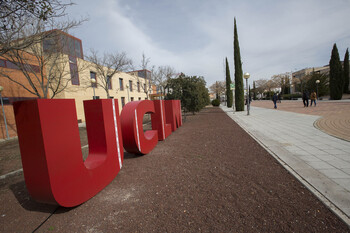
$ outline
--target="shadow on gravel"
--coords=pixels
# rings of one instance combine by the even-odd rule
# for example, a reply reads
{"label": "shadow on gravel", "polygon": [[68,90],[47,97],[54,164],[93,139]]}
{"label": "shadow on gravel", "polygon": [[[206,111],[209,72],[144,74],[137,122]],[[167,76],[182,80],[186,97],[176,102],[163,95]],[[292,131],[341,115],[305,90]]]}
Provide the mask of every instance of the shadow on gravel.
{"label": "shadow on gravel", "polygon": [[125,150],[124,152],[124,159],[133,159],[138,158],[142,156],[144,155],[138,155],[126,152]]}
{"label": "shadow on gravel", "polygon": [[20,181],[20,182],[10,185],[9,187],[13,193],[18,202],[21,206],[22,207],[27,210],[32,211],[47,213],[52,213],[57,207],[57,205],[46,204],[37,202],[32,199],[29,194],[26,188],[25,181]]}

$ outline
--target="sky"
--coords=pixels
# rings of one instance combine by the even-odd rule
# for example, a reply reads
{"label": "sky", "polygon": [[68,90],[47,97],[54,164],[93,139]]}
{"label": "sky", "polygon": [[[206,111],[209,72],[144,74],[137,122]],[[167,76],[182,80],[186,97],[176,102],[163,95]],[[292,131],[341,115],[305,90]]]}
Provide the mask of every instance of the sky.
{"label": "sky", "polygon": [[338,48],[340,59],[344,59],[346,48],[350,47],[350,0],[244,0],[110,0],[72,0],[76,5],[69,7],[66,12],[69,19],[90,18],[87,22],[69,32],[69,33],[82,40],[85,55],[89,54],[90,49],[97,50],[101,56],[105,53],[117,53],[124,52],[133,60],[135,68],[140,68],[143,53],[150,59],[150,66],[172,66],[178,73],[182,72],[191,76],[204,76],[208,87],[215,81],[225,81],[225,70],[224,61],[227,56],[231,73],[231,79],[234,79],[233,42],[234,19],[236,17],[243,72],[250,72],[249,84],[258,79],[269,79],[272,75],[299,70],[304,68],[323,66],[329,63],[332,47],[335,42]]}

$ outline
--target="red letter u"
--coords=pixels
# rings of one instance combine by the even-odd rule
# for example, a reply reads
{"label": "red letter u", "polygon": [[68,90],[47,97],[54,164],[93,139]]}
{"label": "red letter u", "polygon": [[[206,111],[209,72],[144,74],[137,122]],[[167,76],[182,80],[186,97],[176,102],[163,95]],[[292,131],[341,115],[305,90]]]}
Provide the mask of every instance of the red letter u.
{"label": "red letter u", "polygon": [[22,101],[14,104],[15,115],[25,181],[29,192],[34,199],[40,202],[58,204],[65,207],[71,207],[76,206],[86,201],[95,195],[110,183],[118,173],[123,163],[123,151],[118,105],[117,100],[92,100],[84,102],[87,132],[89,144],[89,155],[85,162],[83,161],[77,119],[75,104],[74,100],[48,100],[40,99],[29,101]]}

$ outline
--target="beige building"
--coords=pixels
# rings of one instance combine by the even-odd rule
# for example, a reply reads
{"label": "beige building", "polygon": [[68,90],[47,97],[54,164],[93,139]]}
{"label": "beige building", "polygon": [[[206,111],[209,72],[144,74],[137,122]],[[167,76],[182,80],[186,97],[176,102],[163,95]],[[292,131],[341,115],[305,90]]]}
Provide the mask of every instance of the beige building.
{"label": "beige building", "polygon": [[[16,133],[12,105],[13,101],[39,98],[35,94],[31,94],[25,89],[37,89],[41,98],[50,98],[75,99],[77,112],[78,122],[85,122],[83,105],[83,101],[93,99],[94,97],[102,99],[107,98],[107,90],[109,93],[110,98],[118,99],[119,109],[121,112],[123,106],[129,102],[133,101],[149,99],[152,92],[152,87],[150,81],[151,72],[147,70],[142,70],[127,72],[115,71],[105,73],[114,75],[108,76],[110,81],[106,85],[106,80],[97,69],[96,65],[84,59],[82,41],[79,39],[61,31],[54,30],[46,33],[51,33],[54,37],[48,37],[41,43],[37,44],[32,47],[38,54],[32,53],[33,49],[23,53],[28,53],[25,66],[36,72],[31,74],[31,79],[35,81],[31,86],[28,81],[21,71],[19,62],[7,60],[6,55],[0,57],[0,86],[4,87],[2,94],[5,105],[5,112],[7,119],[7,124],[11,130],[10,135],[15,137]],[[5,133],[2,112],[0,115],[0,139],[4,137]],[[2,76],[7,74],[14,80],[23,84],[23,87]],[[106,67],[101,68],[105,71],[111,71]],[[54,88],[46,88],[48,83]],[[92,78],[96,80],[96,84],[91,82]],[[36,80],[44,80],[40,83],[36,83]],[[43,96],[46,89],[47,97]]]}
{"label": "beige building", "polygon": [[292,73],[292,93],[300,92],[301,90],[301,83],[307,81],[307,77],[313,72],[317,73],[324,74],[328,75],[330,70],[329,65],[327,65],[320,67],[306,68]]}
{"label": "beige building", "polygon": [[[125,72],[118,71],[114,73],[113,70],[103,67],[94,65],[92,62],[84,60],[81,40],[65,33],[60,32],[69,39],[64,40],[68,45],[69,49],[63,49],[65,59],[67,63],[66,69],[70,70],[66,73],[68,82],[66,88],[54,97],[56,98],[71,99],[75,99],[78,119],[78,122],[85,122],[83,103],[84,100],[90,100],[94,98],[99,99],[103,99],[107,98],[107,90],[110,98],[118,99],[119,111],[121,112],[123,106],[131,101],[143,100],[148,99],[147,92],[149,85],[146,84],[146,80],[150,80],[150,71],[144,70]],[[107,78],[102,76],[102,72],[105,75],[113,73],[113,75],[109,77],[109,81],[107,85]],[[93,79],[97,81],[94,84],[92,81]],[[99,70],[96,69],[103,69],[103,71]],[[45,40],[43,44],[45,45]]]}

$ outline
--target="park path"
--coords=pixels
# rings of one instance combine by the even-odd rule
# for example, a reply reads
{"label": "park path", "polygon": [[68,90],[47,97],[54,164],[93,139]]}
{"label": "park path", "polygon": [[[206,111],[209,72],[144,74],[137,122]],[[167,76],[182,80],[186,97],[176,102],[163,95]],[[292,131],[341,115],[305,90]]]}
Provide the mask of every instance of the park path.
{"label": "park path", "polygon": [[[331,135],[345,140],[350,141],[350,100],[332,101],[318,101],[316,106],[304,107],[302,101],[289,101],[287,100],[277,104],[277,110],[287,111],[292,112],[306,114],[311,115],[322,116],[315,122],[315,126],[321,130]],[[273,105],[272,101],[265,100],[252,101],[252,106],[261,107],[271,109],[273,109]]]}

